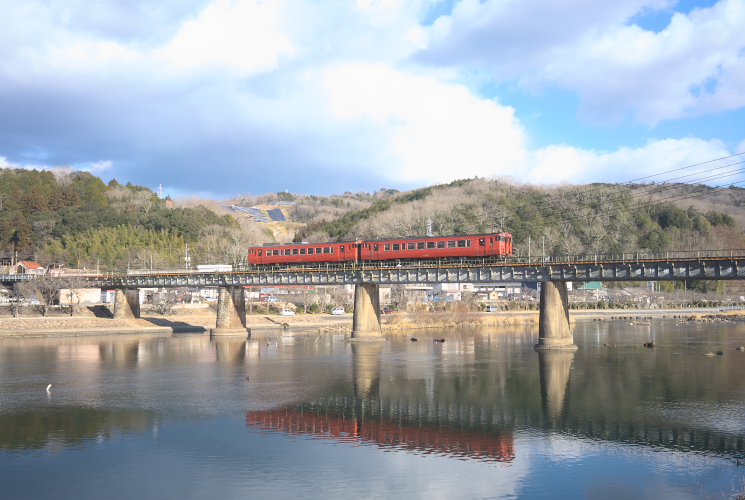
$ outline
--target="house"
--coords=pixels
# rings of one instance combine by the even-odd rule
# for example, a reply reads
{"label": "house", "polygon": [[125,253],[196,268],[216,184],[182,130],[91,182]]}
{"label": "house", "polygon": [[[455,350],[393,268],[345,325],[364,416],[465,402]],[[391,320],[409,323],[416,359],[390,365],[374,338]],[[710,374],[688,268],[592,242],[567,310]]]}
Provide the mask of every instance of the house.
{"label": "house", "polygon": [[39,264],[35,262],[31,261],[18,261],[11,271],[12,274],[26,274],[41,275],[45,274],[45,268]]}

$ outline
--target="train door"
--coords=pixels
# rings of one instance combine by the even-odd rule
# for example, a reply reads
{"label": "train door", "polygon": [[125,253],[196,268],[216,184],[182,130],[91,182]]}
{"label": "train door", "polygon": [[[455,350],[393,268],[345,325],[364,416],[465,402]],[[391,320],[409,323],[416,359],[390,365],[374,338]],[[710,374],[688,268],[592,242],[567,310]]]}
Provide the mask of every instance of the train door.
{"label": "train door", "polygon": [[485,256],[494,255],[498,244],[495,237],[492,235],[486,235],[479,237],[478,243],[479,247],[477,253],[478,256]]}

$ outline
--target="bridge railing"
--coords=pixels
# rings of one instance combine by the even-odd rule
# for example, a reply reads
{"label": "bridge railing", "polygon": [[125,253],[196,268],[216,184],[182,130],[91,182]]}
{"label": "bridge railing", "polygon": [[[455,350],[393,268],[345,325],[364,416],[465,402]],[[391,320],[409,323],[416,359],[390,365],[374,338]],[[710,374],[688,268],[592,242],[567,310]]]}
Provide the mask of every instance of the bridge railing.
{"label": "bridge railing", "polygon": [[[93,280],[118,278],[130,276],[207,275],[220,275],[283,272],[325,272],[356,271],[370,269],[392,269],[404,267],[436,268],[447,267],[502,266],[528,265],[545,266],[579,263],[627,262],[692,260],[705,259],[745,259],[745,249],[720,250],[670,251],[664,252],[630,252],[614,254],[600,254],[537,256],[512,256],[507,258],[497,256],[472,259],[455,259],[447,261],[437,260],[422,260],[404,263],[400,261],[319,263],[315,264],[299,264],[295,267],[276,267],[268,266],[258,269],[253,268],[239,269],[232,271],[208,271],[194,269],[136,270],[119,270],[97,271],[86,274],[78,272],[69,276],[59,273],[58,278],[73,277],[88,278]],[[0,280],[6,282],[23,281],[37,277],[23,274],[0,276]]]}

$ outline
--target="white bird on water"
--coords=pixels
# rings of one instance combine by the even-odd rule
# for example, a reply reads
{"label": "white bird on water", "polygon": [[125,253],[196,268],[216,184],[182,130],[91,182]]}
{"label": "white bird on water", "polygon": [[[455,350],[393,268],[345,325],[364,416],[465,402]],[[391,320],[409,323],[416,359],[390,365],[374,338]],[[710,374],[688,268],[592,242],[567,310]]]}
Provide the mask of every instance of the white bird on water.
{"label": "white bird on water", "polygon": [[47,393],[48,391],[49,393],[52,386],[52,384],[49,384],[46,389]]}

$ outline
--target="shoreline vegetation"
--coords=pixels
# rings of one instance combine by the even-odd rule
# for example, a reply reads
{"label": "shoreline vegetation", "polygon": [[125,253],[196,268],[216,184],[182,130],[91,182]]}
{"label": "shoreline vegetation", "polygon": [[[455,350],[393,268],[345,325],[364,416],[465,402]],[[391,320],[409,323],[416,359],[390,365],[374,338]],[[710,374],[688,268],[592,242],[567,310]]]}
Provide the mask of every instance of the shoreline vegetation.
{"label": "shoreline vegetation", "polygon": [[[124,333],[150,333],[154,332],[181,333],[207,333],[217,325],[215,309],[207,307],[193,308],[188,307],[176,308],[169,314],[156,314],[149,311],[143,311],[143,317],[134,319],[112,319],[104,306],[81,307],[75,316],[56,314],[44,316],[31,308],[25,309],[19,318],[0,314],[0,338],[11,337],[78,336]],[[458,311],[398,313],[381,315],[383,333],[391,334],[417,329],[444,329],[460,327],[491,327],[538,326],[539,318],[537,311],[469,312]],[[674,318],[683,323],[720,323],[745,322],[745,313],[741,310],[722,312],[714,310],[669,309],[652,311],[648,310],[570,310],[570,321],[584,320],[589,321],[630,320],[642,325],[651,318]],[[312,329],[318,333],[351,333],[352,315],[348,313],[342,316],[334,316],[326,314],[299,314],[295,316],[283,316],[263,314],[247,314],[247,327],[261,331],[284,330],[291,328]]]}

